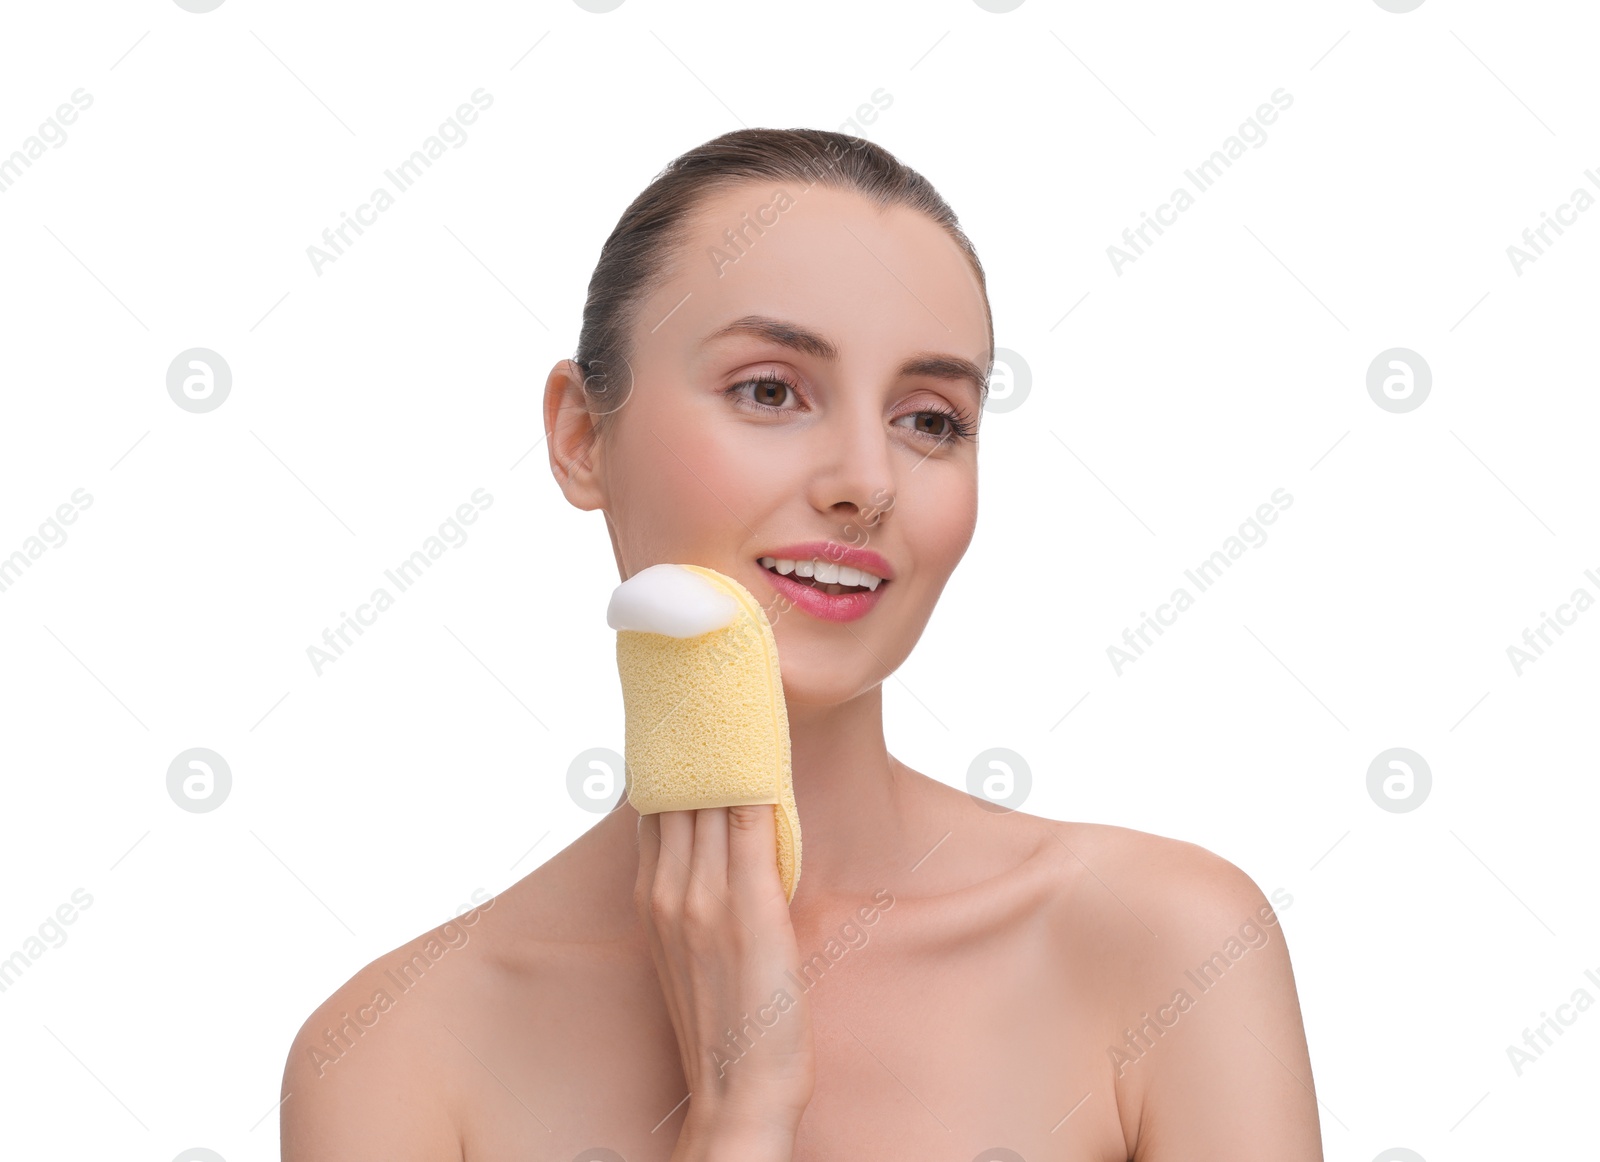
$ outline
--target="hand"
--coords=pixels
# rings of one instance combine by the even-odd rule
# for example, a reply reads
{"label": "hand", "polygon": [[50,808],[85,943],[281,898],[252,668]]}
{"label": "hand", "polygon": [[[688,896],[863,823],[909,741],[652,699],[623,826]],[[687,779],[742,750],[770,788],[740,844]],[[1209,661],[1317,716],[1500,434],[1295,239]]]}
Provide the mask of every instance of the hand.
{"label": "hand", "polygon": [[815,1058],[808,1000],[788,974],[799,969],[799,951],[776,861],[775,806],[757,805],[670,811],[641,816],[639,827],[640,866],[633,899],[648,939],[678,1044],[684,1076],[691,1094],[688,1121],[699,1133],[731,1129],[792,1136],[815,1087]]}

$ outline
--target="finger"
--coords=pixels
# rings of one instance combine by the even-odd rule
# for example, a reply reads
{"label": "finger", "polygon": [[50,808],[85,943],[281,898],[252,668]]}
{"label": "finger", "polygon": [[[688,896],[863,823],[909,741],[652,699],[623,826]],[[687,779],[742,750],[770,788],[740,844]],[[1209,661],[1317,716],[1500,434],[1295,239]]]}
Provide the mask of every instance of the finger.
{"label": "finger", "polygon": [[636,910],[648,930],[651,926],[648,908],[661,854],[659,816],[651,814],[640,815],[637,831],[639,862],[634,889],[634,898]]}
{"label": "finger", "polygon": [[681,1028],[683,1017],[682,1005],[677,990],[671,986],[678,971],[676,959],[668,950],[652,913],[653,888],[661,855],[660,814],[640,815],[637,829],[639,841],[640,867],[635,886],[635,904],[663,1000],[674,1028]]}
{"label": "finger", "polygon": [[720,901],[727,896],[728,856],[728,807],[699,808],[696,813],[694,849],[690,862],[692,879],[689,888],[691,892],[698,890],[709,892]]}
{"label": "finger", "polygon": [[731,893],[749,898],[766,897],[775,889],[782,896],[781,878],[776,865],[776,805],[762,804],[728,807],[728,886]]}
{"label": "finger", "polygon": [[658,814],[661,852],[655,872],[655,890],[671,901],[675,908],[680,908],[690,881],[690,862],[695,840],[695,811],[691,809],[666,811]]}

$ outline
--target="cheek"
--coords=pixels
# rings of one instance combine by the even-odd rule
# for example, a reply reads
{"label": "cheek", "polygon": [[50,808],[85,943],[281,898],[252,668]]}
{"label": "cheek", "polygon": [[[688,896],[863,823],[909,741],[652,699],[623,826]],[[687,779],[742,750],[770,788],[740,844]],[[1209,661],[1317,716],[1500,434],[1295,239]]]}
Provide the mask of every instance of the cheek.
{"label": "cheek", "polygon": [[914,487],[898,501],[893,514],[902,518],[901,532],[916,545],[919,560],[935,565],[943,572],[952,571],[965,552],[974,534],[977,514],[976,477],[952,470],[948,477],[920,488]]}
{"label": "cheek", "polygon": [[788,486],[780,474],[784,470],[758,442],[740,438],[737,428],[696,422],[691,408],[655,417],[641,412],[629,418],[638,421],[619,448],[613,471],[626,482],[623,492],[628,509],[639,522],[653,524],[679,538],[708,530],[726,531],[727,525],[752,520],[751,512],[761,508],[763,498]]}
{"label": "cheek", "polygon": [[[691,445],[694,454],[682,453],[703,483],[702,493],[712,490],[736,512],[742,512],[744,507],[761,505],[762,498],[778,492],[792,492],[795,476],[800,470],[799,447],[787,448],[788,456],[777,456],[778,444],[751,438],[748,430],[729,424],[695,433]],[[721,509],[726,520],[728,509]]]}

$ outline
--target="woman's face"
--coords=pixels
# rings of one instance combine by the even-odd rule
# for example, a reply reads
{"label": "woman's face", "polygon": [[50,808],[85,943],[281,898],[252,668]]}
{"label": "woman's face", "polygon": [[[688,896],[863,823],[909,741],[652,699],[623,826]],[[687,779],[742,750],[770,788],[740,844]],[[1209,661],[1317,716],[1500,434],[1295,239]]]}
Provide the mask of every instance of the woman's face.
{"label": "woman's face", "polygon": [[[630,389],[591,456],[593,500],[606,514],[623,578],[662,561],[710,566],[742,583],[765,608],[778,642],[787,702],[837,704],[875,686],[908,656],[974,532],[977,504],[976,431],[981,413],[981,382],[990,358],[984,299],[966,258],[940,226],[900,206],[881,212],[859,195],[827,188],[750,183],[710,196],[695,216],[691,240],[677,253],[673,278],[646,302],[635,325]],[[886,562],[868,612],[845,621],[816,609],[760,562],[804,541],[825,543],[817,561],[851,563],[850,549],[865,549]]]}

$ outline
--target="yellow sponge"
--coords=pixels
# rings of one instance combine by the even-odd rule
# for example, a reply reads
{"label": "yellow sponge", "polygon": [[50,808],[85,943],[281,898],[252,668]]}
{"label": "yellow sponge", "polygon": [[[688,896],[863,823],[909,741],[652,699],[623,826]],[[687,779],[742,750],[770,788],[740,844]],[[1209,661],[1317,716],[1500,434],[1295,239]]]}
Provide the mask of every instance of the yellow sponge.
{"label": "yellow sponge", "polygon": [[763,608],[743,585],[718,571],[695,565],[662,564],[643,569],[616,589],[607,622],[617,629],[617,658],[625,706],[625,764],[627,799],[641,813],[747,804],[776,804],[776,859],[788,901],[793,900],[801,869],[801,834],[793,790],[788,723],[775,637]]}

